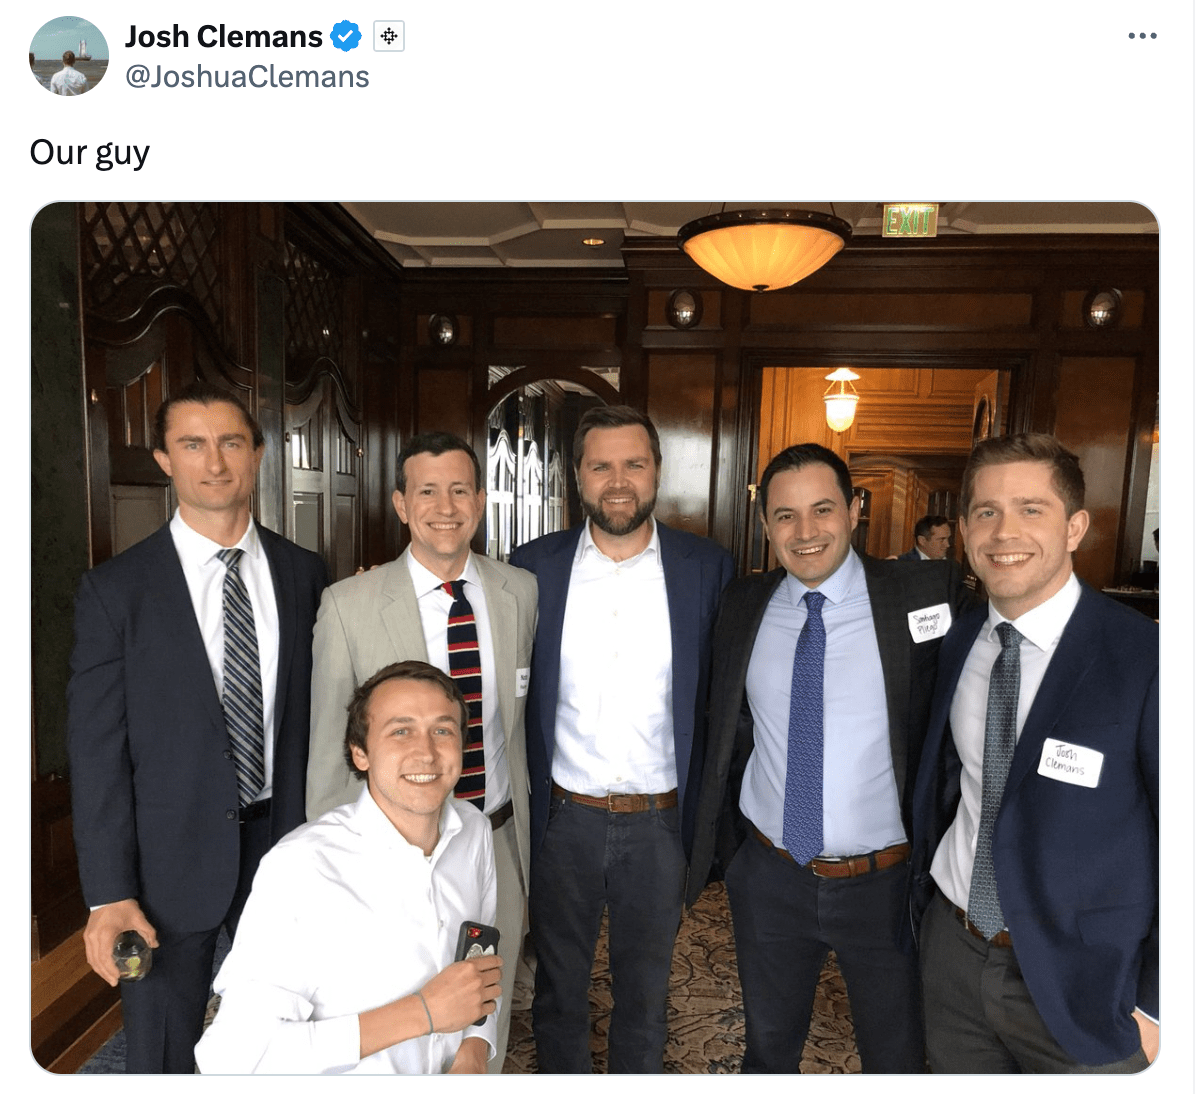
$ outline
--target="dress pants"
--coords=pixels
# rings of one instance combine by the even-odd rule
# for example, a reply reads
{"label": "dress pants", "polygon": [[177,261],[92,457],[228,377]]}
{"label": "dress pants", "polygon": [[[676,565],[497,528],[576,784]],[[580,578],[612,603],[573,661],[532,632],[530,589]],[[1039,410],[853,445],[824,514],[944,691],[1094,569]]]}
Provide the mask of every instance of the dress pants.
{"label": "dress pants", "polygon": [[545,838],[533,862],[529,903],[531,930],[537,956],[536,989],[531,1012],[540,1073],[591,1073],[589,994],[593,962],[604,906],[608,911],[608,933],[613,1006],[609,1030],[608,1060],[610,1073],[661,1073],[667,1032],[667,995],[673,948],[681,916],[686,863],[680,840],[678,807],[622,815],[554,797]]}
{"label": "dress pants", "polygon": [[120,983],[124,1029],[126,1036],[126,1072],[142,1074],[192,1074],[196,1067],[194,1049],[203,1032],[203,1021],[213,978],[213,957],[222,924],[233,938],[259,862],[270,846],[270,811],[240,823],[241,840],[239,874],[235,894],[222,922],[205,932],[175,933],[155,921],[152,908],[142,908],[158,935],[159,947],[153,951],[152,968],[142,981]]}
{"label": "dress pants", "polygon": [[[937,893],[926,910],[921,928],[920,958],[922,971],[929,1062],[934,1072],[965,1073],[1133,1073],[1149,1066],[1141,1048],[1130,1056],[1104,1065],[1089,1066],[1079,1063],[1061,1047],[1045,1025],[1024,982],[1013,948],[997,947],[972,935],[958,919],[946,899]],[[1128,1024],[1135,1024],[1129,1013]]]}
{"label": "dress pants", "polygon": [[822,878],[778,855],[751,836],[740,847],[725,873],[745,1012],[746,1049],[742,1069],[746,1073],[797,1073],[808,1031],[818,979],[829,950],[835,951],[846,984],[862,1068],[867,1073],[917,1073],[925,1070],[917,958],[898,949],[900,924],[905,921],[907,867],[903,864],[845,880]]}

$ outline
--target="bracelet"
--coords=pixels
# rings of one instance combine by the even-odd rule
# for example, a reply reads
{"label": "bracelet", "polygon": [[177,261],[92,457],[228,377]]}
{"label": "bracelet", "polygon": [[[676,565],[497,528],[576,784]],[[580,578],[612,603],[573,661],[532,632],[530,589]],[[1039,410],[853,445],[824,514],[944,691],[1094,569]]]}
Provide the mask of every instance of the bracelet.
{"label": "bracelet", "polygon": [[417,991],[416,993],[422,1004],[429,1022],[429,1035],[434,1034],[434,1025],[432,1017],[426,1001],[421,991]]}

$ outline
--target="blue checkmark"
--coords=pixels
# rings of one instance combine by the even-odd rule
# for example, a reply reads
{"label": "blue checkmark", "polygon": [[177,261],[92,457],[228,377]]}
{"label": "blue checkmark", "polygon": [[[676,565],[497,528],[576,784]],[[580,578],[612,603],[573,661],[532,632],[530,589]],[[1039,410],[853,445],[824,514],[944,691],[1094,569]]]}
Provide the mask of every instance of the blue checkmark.
{"label": "blue checkmark", "polygon": [[331,32],[332,43],[337,49],[347,52],[357,47],[361,40],[362,34],[357,24],[348,20],[344,20],[335,24]]}

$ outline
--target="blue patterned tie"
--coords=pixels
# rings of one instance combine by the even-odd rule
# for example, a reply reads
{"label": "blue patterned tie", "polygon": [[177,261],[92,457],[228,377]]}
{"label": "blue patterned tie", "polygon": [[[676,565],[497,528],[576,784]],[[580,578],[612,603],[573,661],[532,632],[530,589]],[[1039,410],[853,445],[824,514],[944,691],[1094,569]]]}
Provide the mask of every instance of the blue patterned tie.
{"label": "blue patterned tie", "polygon": [[464,579],[445,583],[440,587],[453,598],[447,625],[447,640],[450,675],[461,691],[469,712],[465,738],[462,774],[455,788],[455,797],[469,801],[483,811],[485,807],[485,757],[483,740],[481,659],[473,607],[464,594]]}
{"label": "blue patterned tie", "polygon": [[223,588],[224,646],[222,704],[227,729],[236,761],[240,804],[244,806],[256,798],[265,783],[262,685],[258,646],[252,607],[239,567],[243,554],[242,549],[230,548],[216,552],[227,568]]}
{"label": "blue patterned tie", "polygon": [[785,792],[783,814],[783,845],[797,863],[806,864],[823,852],[823,743],[825,627],[821,614],[825,596],[816,590],[805,593],[807,616],[796,645],[791,688]]}
{"label": "blue patterned tie", "polygon": [[1002,622],[996,629],[1003,646],[991,670],[986,717],[983,765],[981,811],[968,902],[968,918],[988,938],[992,938],[1004,928],[1004,921],[998,898],[992,844],[994,827],[1015,747],[1020,680],[1020,643],[1024,637],[1010,623]]}

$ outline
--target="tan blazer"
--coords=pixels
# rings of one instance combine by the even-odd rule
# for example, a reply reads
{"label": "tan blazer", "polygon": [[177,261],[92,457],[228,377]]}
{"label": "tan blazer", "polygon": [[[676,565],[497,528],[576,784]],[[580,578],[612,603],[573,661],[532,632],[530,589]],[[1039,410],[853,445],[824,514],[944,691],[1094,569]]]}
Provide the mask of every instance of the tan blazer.
{"label": "tan blazer", "polygon": [[[355,688],[389,663],[411,659],[427,660],[427,650],[406,556],[378,568],[338,582],[325,590],[314,627],[311,726],[305,809],[309,820],[356,799],[362,787],[346,767],[343,750],[347,705]],[[537,615],[537,584],[532,574],[477,554],[473,555],[483,588],[490,622],[498,690],[499,712],[505,738],[523,886],[527,893],[529,869],[529,792],[524,723],[525,700]]]}

